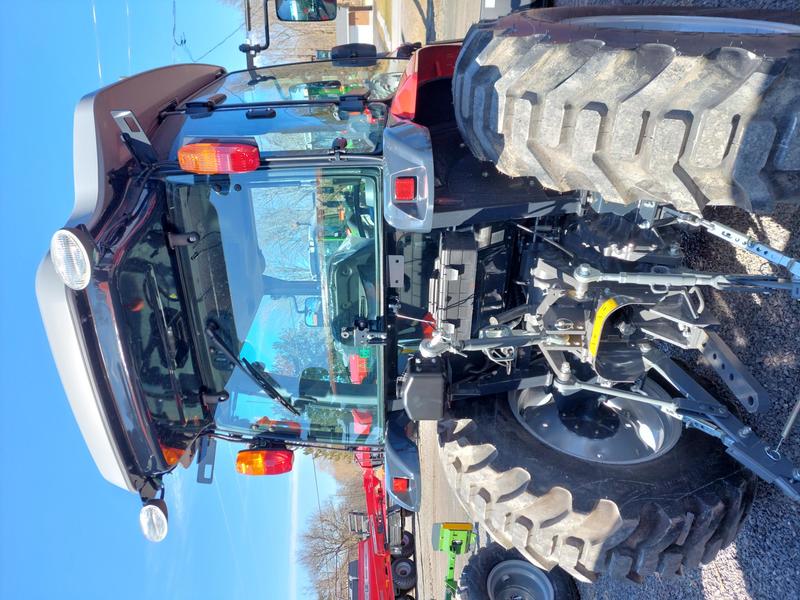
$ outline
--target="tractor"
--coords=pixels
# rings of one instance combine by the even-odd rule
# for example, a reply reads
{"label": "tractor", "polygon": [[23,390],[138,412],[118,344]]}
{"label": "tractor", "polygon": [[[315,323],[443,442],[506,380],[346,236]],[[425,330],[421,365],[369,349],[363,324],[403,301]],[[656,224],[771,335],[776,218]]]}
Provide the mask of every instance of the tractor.
{"label": "tractor", "polygon": [[[168,531],[166,488],[171,470],[197,459],[199,481],[211,481],[217,440],[239,446],[235,469],[246,476],[290,471],[296,450],[308,447],[384,450],[386,486],[392,505],[418,511],[422,500],[414,423],[438,421],[441,460],[454,494],[497,543],[547,571],[557,566],[582,582],[613,574],[638,581],[650,574],[675,575],[710,560],[734,539],[751,507],[758,478],[800,501],[800,473],[783,446],[800,411],[795,405],[778,443],[764,441],[739,415],[772,411],[768,394],[716,331],[705,290],[785,295],[787,303],[800,299],[800,261],[703,215],[706,207],[731,206],[753,213],[779,210],[800,198],[800,130],[796,125],[800,91],[799,14],[642,7],[583,7],[524,11],[475,24],[463,41],[408,48],[399,56],[380,56],[369,46],[334,48],[328,61],[255,67],[229,73],[216,65],[172,65],[124,79],[83,98],[75,109],[75,209],[39,267],[36,285],[43,320],[67,397],[101,475],[141,499],[140,523],[147,538],[158,542]],[[764,260],[764,273],[699,272],[688,265],[684,233],[701,230]],[[335,1],[278,0],[279,18],[312,21],[333,18]],[[693,376],[682,355],[702,357],[718,376],[711,383]]]}

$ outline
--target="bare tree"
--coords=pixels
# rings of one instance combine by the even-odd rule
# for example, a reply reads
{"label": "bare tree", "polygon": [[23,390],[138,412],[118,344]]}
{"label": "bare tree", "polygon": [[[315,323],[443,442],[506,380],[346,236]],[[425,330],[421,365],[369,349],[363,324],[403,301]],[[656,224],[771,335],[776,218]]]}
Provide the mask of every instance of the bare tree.
{"label": "bare tree", "polygon": [[309,591],[315,592],[321,600],[348,600],[348,563],[356,559],[359,538],[351,533],[349,527],[349,513],[355,509],[338,497],[326,501],[321,510],[312,514],[307,523],[307,527],[302,537],[302,548],[301,561],[311,577]]}

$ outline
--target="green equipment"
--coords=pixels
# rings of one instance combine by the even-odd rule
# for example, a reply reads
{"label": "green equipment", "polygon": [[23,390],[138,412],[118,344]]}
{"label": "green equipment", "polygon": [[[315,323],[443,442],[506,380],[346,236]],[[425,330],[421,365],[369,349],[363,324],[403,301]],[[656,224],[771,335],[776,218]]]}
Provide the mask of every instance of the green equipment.
{"label": "green equipment", "polygon": [[445,595],[445,600],[452,600],[453,596],[457,591],[457,585],[455,577],[455,565],[456,557],[469,551],[475,539],[475,532],[471,523],[452,522],[436,523],[433,529],[433,544],[435,550],[448,553],[448,568],[445,582],[446,586]]}

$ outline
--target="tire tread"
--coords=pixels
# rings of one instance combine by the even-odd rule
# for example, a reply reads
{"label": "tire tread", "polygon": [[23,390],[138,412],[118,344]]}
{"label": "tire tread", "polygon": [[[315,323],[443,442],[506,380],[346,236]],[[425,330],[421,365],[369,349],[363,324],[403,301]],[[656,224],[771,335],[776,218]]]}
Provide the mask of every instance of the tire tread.
{"label": "tire tread", "polygon": [[733,205],[752,212],[771,212],[777,202],[800,202],[800,51],[781,57],[765,57],[740,47],[724,47],[698,55],[682,54],[679,37],[667,43],[644,43],[627,48],[610,47],[598,38],[559,43],[538,32],[521,36],[487,21],[474,26],[467,35],[454,72],[453,87],[456,116],[463,140],[478,159],[495,163],[500,171],[512,177],[535,177],[546,187],[564,192],[580,188],[598,192],[609,202],[632,203],[645,198],[674,204],[678,209],[699,212],[707,205]]}
{"label": "tire tread", "polygon": [[[592,510],[583,512],[574,508],[572,492],[562,487],[555,487],[538,496],[528,484],[535,473],[525,473],[519,466],[510,469],[502,467],[497,450],[471,418],[443,421],[439,428],[440,458],[448,483],[475,520],[502,546],[517,549],[527,560],[548,571],[557,565],[578,580],[590,582],[605,574],[626,577],[638,582],[654,572],[669,577],[708,562],[735,537],[751,505],[755,484],[751,476],[738,475],[718,486],[691,494],[681,503],[682,509],[677,511],[673,502],[661,503],[655,499],[643,505],[636,516],[623,518],[617,505],[609,499],[599,499]],[[492,458],[480,462],[480,469],[460,457],[476,446],[481,448],[481,454]]]}

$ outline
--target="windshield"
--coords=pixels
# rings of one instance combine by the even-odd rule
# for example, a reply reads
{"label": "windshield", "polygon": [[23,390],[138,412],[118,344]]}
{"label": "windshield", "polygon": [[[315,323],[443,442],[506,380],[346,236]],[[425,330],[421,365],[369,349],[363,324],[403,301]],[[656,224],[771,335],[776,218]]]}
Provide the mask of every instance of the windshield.
{"label": "windshield", "polygon": [[[325,168],[285,168],[236,175],[219,182],[196,183],[193,176],[171,176],[166,183],[167,199],[179,229],[198,233],[199,242],[177,250],[188,294],[195,309],[196,331],[202,332],[210,325],[243,362],[252,364],[300,414],[286,409],[249,375],[211,347],[207,355],[216,387],[228,391],[230,399],[218,405],[214,416],[218,428],[238,433],[259,434],[310,443],[343,444],[378,444],[382,439],[382,346],[357,346],[348,330],[358,318],[372,320],[380,316],[380,265],[376,258],[379,236],[376,226],[379,221],[378,174],[376,170]],[[204,339],[201,347],[209,348],[209,339]]]}
{"label": "windshield", "polygon": [[170,251],[165,244],[164,209],[163,201],[153,196],[150,203],[151,215],[137,233],[115,272],[112,284],[120,299],[121,311],[120,327],[126,334],[119,337],[127,342],[133,361],[133,370],[139,375],[136,379],[159,438],[159,442],[167,457],[176,458],[168,449],[185,450],[198,434],[210,421],[210,416],[201,401],[202,385],[190,347],[189,324],[179,298],[179,288]]}

